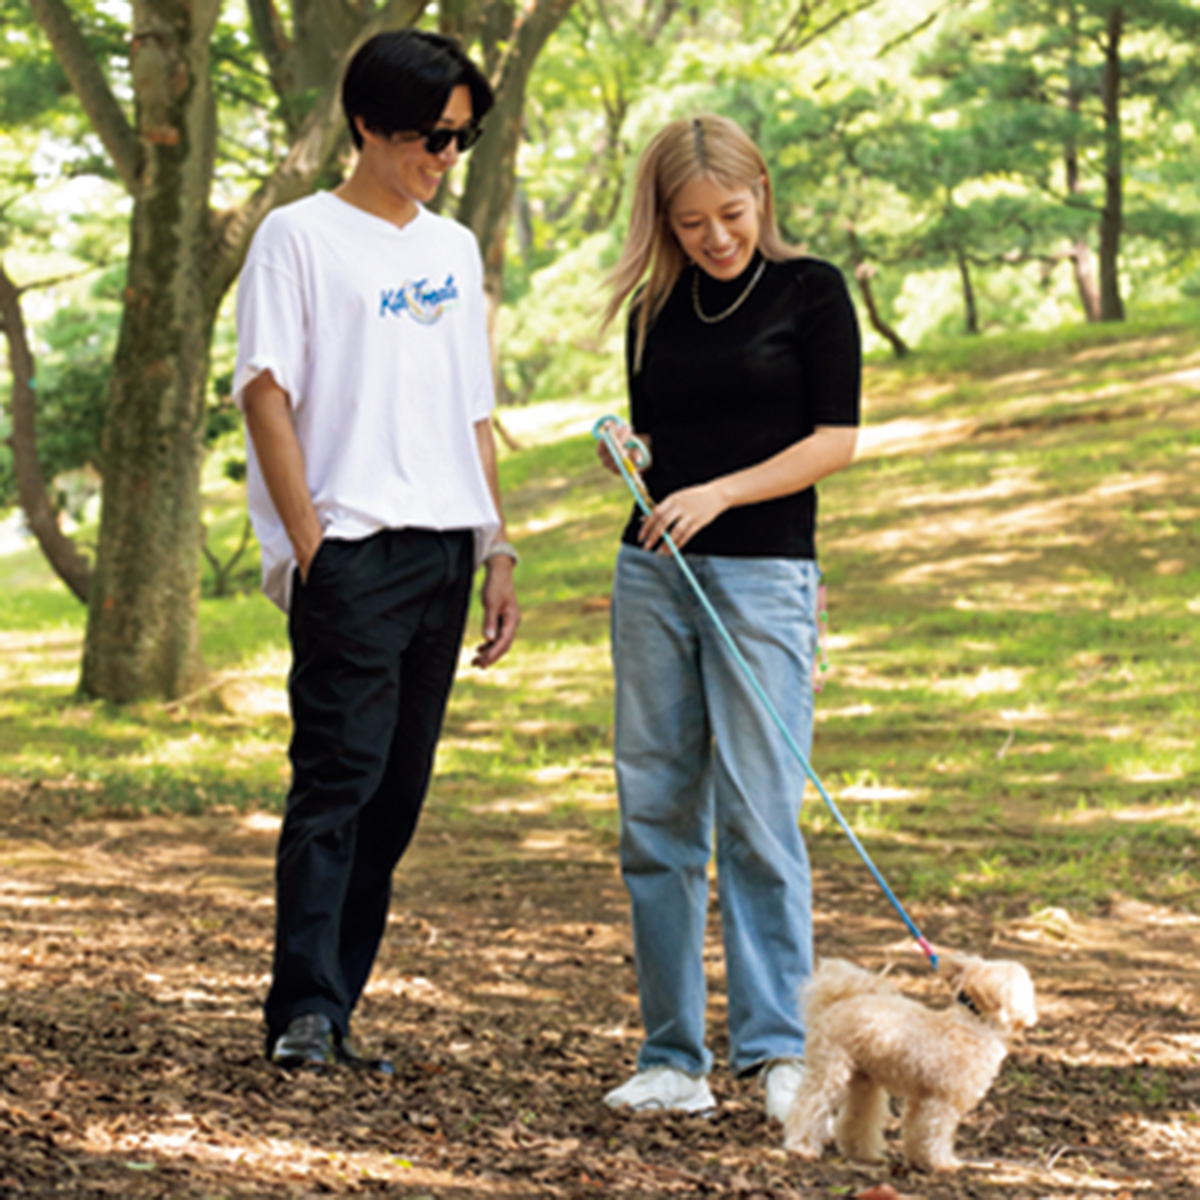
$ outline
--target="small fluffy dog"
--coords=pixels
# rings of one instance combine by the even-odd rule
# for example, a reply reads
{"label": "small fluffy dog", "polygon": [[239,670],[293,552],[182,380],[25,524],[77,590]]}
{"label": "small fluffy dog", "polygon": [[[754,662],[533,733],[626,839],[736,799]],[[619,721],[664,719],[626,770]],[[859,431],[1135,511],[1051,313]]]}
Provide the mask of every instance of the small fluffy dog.
{"label": "small fluffy dog", "polygon": [[785,1148],[811,1160],[819,1157],[831,1133],[842,1155],[849,1159],[872,1161],[884,1158],[883,1129],[888,1116],[888,1093],[905,1099],[902,1123],[903,1148],[910,1165],[923,1170],[952,1170],[961,1165],[952,1148],[958,1124],[990,1089],[1016,1032],[1037,1022],[1034,988],[1027,970],[1017,962],[942,955],[938,967],[958,1002],[936,1011],[900,994],[889,981],[838,958],[822,961],[801,997],[807,1018],[806,1073],[785,1123]]}

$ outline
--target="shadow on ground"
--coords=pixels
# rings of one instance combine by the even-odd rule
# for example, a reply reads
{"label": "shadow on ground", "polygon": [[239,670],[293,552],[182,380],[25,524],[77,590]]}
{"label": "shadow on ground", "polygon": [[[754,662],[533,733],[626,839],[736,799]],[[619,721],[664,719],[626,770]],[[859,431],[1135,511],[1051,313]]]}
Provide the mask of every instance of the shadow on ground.
{"label": "shadow on ground", "polygon": [[[910,1197],[1185,1197],[1200,1190],[1200,1043],[1196,916],[1120,901],[1090,920],[1052,911],[1021,921],[998,921],[984,904],[952,905],[915,913],[930,938],[979,952],[1019,955],[1038,981],[1043,1020],[1007,1062],[997,1085],[961,1130],[960,1149],[973,1165],[947,1179],[908,1174],[899,1158],[873,1169],[848,1166],[831,1155],[814,1166],[784,1156],[753,1083],[713,1076],[721,1108],[714,1119],[623,1117],[604,1110],[599,1097],[631,1070],[639,1034],[623,893],[612,863],[611,841],[582,824],[442,819],[436,799],[398,881],[392,926],[356,1032],[395,1057],[396,1080],[279,1075],[260,1058],[258,1009],[266,984],[271,914],[272,819],[234,816],[73,822],[31,838],[3,820],[1,992],[0,1195],[199,1199],[248,1196],[847,1196],[884,1180]],[[849,865],[818,866],[818,948],[875,966],[894,961],[906,988],[939,1004],[944,998],[864,874]],[[714,1049],[722,1056],[722,974],[715,912],[710,958]]]}

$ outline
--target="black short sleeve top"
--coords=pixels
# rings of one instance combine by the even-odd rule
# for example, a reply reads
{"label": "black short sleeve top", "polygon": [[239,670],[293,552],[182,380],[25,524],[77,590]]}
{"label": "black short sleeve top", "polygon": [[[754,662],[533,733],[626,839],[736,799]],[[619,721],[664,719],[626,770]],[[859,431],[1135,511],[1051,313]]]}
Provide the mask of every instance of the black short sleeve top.
{"label": "black short sleeve top", "polygon": [[[758,464],[825,425],[857,426],[860,412],[861,350],[857,318],[842,274],[828,262],[806,257],[765,264],[763,274],[738,308],[722,320],[705,324],[696,314],[692,288],[697,277],[699,309],[709,318],[723,312],[744,292],[763,260],[757,255],[736,280],[719,282],[693,266],[687,266],[648,332],[640,371],[633,371],[636,311],[630,319],[627,346],[632,428],[651,437],[653,461],[644,478],[652,497],[659,501],[674,491]],[[687,552],[725,556],[815,558],[816,490],[811,487],[795,494],[728,510],[690,541]],[[634,545],[640,517],[636,508],[622,539]]]}

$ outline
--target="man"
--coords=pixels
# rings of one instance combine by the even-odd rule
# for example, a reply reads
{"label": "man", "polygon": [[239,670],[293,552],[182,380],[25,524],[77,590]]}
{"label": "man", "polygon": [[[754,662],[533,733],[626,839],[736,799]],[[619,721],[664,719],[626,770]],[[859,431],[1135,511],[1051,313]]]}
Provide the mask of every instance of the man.
{"label": "man", "polygon": [[392,872],[415,830],[461,645],[474,567],[485,565],[483,637],[472,662],[487,668],[510,649],[520,617],[512,578],[517,555],[504,536],[490,418],[493,400],[480,255],[470,231],[425,209],[445,173],[474,142],[494,97],[486,80],[452,40],[407,29],[370,38],[353,57],[343,83],[343,107],[360,157],[344,184],[272,212],[255,237],[239,286],[236,391],[249,434],[249,505],[262,550],[264,591],[289,614],[292,781],[277,852],[274,976],[265,1007],[268,1057],[280,1067],[349,1066],[391,1073],[390,1063],[361,1056],[349,1041],[350,1019],[374,962],[387,918]]}

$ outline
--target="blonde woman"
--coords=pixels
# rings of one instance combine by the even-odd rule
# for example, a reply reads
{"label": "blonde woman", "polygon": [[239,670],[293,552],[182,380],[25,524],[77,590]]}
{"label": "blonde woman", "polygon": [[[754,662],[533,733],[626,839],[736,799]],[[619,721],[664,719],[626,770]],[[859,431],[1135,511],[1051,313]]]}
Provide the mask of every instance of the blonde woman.
{"label": "blonde woman", "polygon": [[623,535],[614,584],[613,651],[616,685],[615,757],[621,814],[621,867],[630,898],[644,1039],[633,1078],[604,1097],[615,1108],[707,1111],[716,1106],[707,1079],[714,1059],[706,1044],[705,922],[714,831],[728,998],[729,1067],[736,1076],[762,1079],[768,1116],[782,1120],[801,1078],[805,1036],[796,997],[812,966],[810,869],[798,822],[805,781],[802,770],[763,712],[661,541],[669,531],[802,748],[811,745],[811,678],[819,572],[815,552],[816,483],[852,460],[858,424],[861,364],[858,324],[843,278],[835,267],[786,246],[776,228],[768,170],[752,140],[730,119],[704,115],[670,123],[651,140],[639,163],[628,240],[614,274],[610,321],[630,296],[627,345],[632,430],[650,446],[653,461],[644,478],[657,506],[643,521],[635,511]]}

